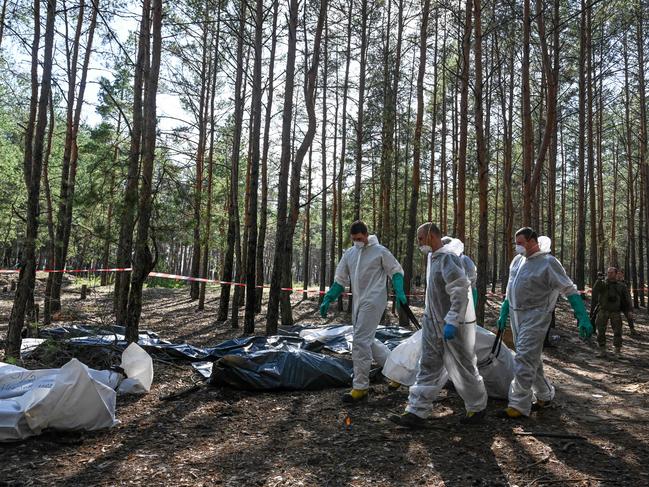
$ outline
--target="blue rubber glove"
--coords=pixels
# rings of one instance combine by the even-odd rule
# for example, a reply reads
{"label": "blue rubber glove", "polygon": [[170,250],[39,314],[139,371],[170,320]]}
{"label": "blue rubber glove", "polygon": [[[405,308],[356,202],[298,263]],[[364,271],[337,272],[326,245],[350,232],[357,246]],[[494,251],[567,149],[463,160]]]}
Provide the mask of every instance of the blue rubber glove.
{"label": "blue rubber glove", "polygon": [[451,324],[447,323],[444,326],[444,339],[447,341],[453,340],[455,338],[457,331],[457,327]]}
{"label": "blue rubber glove", "polygon": [[508,316],[509,316],[509,302],[506,297],[501,306],[500,315],[497,324],[499,330],[503,331],[506,329]]}
{"label": "blue rubber glove", "polygon": [[326,317],[330,304],[338,299],[338,297],[344,292],[344,287],[336,282],[334,282],[324,297],[321,305],[319,309],[321,317],[326,318]]}
{"label": "blue rubber glove", "polygon": [[397,303],[397,305],[401,304],[403,305],[407,304],[407,299],[405,294],[404,285],[404,279],[403,274],[399,273],[395,273],[391,279],[393,290],[394,290]]}
{"label": "blue rubber glove", "polygon": [[474,307],[477,307],[478,301],[478,292],[477,288],[472,288],[472,294]]}
{"label": "blue rubber glove", "polygon": [[574,315],[578,322],[579,336],[583,339],[589,338],[593,332],[593,327],[591,323],[582,298],[580,294],[574,294],[567,297],[574,312]]}

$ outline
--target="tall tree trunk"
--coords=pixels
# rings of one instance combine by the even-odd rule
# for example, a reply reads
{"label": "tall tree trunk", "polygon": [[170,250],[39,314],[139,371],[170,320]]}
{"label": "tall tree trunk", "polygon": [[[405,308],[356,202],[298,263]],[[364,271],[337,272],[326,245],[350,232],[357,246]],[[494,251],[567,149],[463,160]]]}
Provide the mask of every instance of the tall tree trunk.
{"label": "tall tree trunk", "polygon": [[322,92],[322,121],[321,154],[322,188],[321,215],[321,238],[320,261],[319,287],[321,294],[319,295],[321,300],[326,285],[327,269],[327,169],[327,102],[328,54],[328,22],[325,18],[324,36],[323,57]]}
{"label": "tall tree trunk", "polygon": [[[80,3],[77,28],[75,35],[72,57],[69,61],[68,88],[68,104],[66,136],[62,168],[62,176],[57,230],[56,231],[54,268],[60,270],[64,269],[67,256],[72,222],[73,204],[77,169],[78,153],[77,138],[85,92],[99,5],[98,0],[94,0],[92,9],[78,91],[75,99],[77,62],[79,51],[79,43],[84,22],[84,1]],[[51,292],[45,304],[50,309],[45,312],[45,316],[51,316],[51,312],[59,311],[62,280],[63,272],[49,273],[48,279],[52,278]]]}
{"label": "tall tree trunk", "polygon": [[[246,4],[241,2],[239,8],[239,32],[237,44],[237,65],[234,93],[234,122],[233,141],[230,162],[230,190],[228,210],[227,244],[221,281],[231,282],[233,277],[235,247],[237,240],[238,222],[239,161],[240,157],[244,101],[242,90],[244,65],[244,58],[245,14]],[[221,284],[219,309],[217,321],[222,322],[227,320],[231,288],[231,284]]]}
{"label": "tall tree trunk", "polygon": [[428,200],[428,221],[433,222],[434,191],[435,189],[435,149],[436,131],[438,104],[437,96],[438,78],[438,36],[439,14],[439,7],[435,7],[435,37],[433,50],[434,54],[433,63],[433,82],[432,105],[431,130],[430,139],[430,168],[429,177]]}
{"label": "tall tree trunk", "polygon": [[[200,81],[201,85],[198,106],[198,111],[196,119],[198,127],[198,141],[195,162],[194,208],[194,219],[192,261],[190,275],[196,278],[200,277],[201,263],[201,248],[202,202],[205,156],[207,141],[208,116],[211,79],[211,44],[208,39],[211,23],[209,13],[208,2],[203,5],[202,40],[201,45],[202,51]],[[190,299],[195,300],[199,298],[200,292],[200,283],[196,281],[190,281]]]}
{"label": "tall tree trunk", "polygon": [[448,165],[446,156],[447,146],[447,134],[448,136],[447,123],[448,118],[447,109],[447,75],[446,71],[447,53],[447,33],[445,28],[442,48],[443,56],[442,83],[441,93],[442,99],[441,131],[440,168],[440,190],[441,194],[440,201],[441,206],[440,215],[440,228],[442,232],[446,234],[448,229],[448,221],[447,217],[448,211]]}
{"label": "tall tree trunk", "polygon": [[[317,75],[321,48],[321,39],[328,6],[328,0],[323,0],[320,5],[320,9],[314,39],[314,44],[311,64],[307,73],[304,91],[305,102],[308,116],[308,126],[305,136],[296,152],[291,171],[290,205],[287,226],[287,232],[284,242],[284,256],[293,256],[293,238],[299,214],[301,189],[300,182],[301,168],[305,157],[310,148],[316,132],[315,95]],[[293,325],[290,304],[289,305],[283,308],[282,319],[283,324]],[[284,283],[290,278],[291,263],[290,258],[284,260],[282,272],[284,276]]]}
{"label": "tall tree trunk", "polygon": [[461,75],[459,135],[459,147],[457,163],[457,202],[455,218],[455,224],[457,237],[464,242],[466,238],[465,217],[466,219],[466,167],[468,132],[468,97],[470,68],[469,64],[470,60],[470,49],[471,41],[473,0],[466,0],[465,13],[464,31],[462,39],[462,70]]}
{"label": "tall tree trunk", "polygon": [[[211,234],[212,204],[214,165],[214,146],[215,124],[215,100],[217,75],[219,66],[221,11],[220,1],[216,8],[218,8],[216,30],[213,50],[213,66],[211,76],[211,91],[209,116],[210,130],[210,146],[208,158],[208,175],[207,202],[205,218],[205,229],[202,247],[201,272],[200,277],[208,279],[209,250]],[[200,282],[198,310],[204,310],[206,291],[206,282]]]}
{"label": "tall tree trunk", "polygon": [[476,311],[477,323],[484,323],[487,285],[488,253],[488,170],[487,149],[484,132],[484,121],[482,91],[483,78],[482,67],[482,47],[481,0],[474,0],[474,8],[475,40],[474,48],[475,66],[475,86],[474,90],[475,104],[475,121],[478,167],[479,193],[479,238],[477,268],[477,278],[478,300]]}
{"label": "tall tree trunk", "polygon": [[[577,215],[576,255],[575,256],[575,283],[579,290],[583,290],[585,283],[585,248],[586,232],[585,228],[586,222],[585,199],[584,187],[586,182],[585,177],[585,138],[586,86],[586,76],[584,63],[579,63],[579,109],[578,158],[578,174],[577,183],[578,191],[577,200],[578,204]],[[584,59],[587,54],[586,13],[586,5],[585,0],[581,0],[580,41],[580,59]]]}
{"label": "tall tree trunk", "polygon": [[[56,118],[54,110],[54,105],[52,97],[52,92],[50,89],[50,99],[48,105],[49,117],[47,141],[47,148],[44,155],[42,170],[42,175],[46,207],[46,218],[48,234],[47,253],[47,262],[48,268],[53,265],[54,257],[54,250],[55,232],[53,216],[53,210],[51,190],[49,178],[49,162],[51,154],[54,129],[56,124]],[[51,293],[51,281],[47,280],[50,285],[50,289],[46,288],[46,296]]]}
{"label": "tall tree trunk", "polygon": [[[268,206],[268,158],[271,120],[274,90],[274,67],[277,38],[277,27],[279,0],[273,0],[273,17],[268,77],[268,92],[265,116],[264,137],[261,165],[261,182],[262,186],[261,193],[260,221],[259,225],[256,260],[257,286],[262,286],[264,281],[264,252],[267,228]],[[261,312],[263,289],[259,288],[259,291],[256,296],[256,313]]]}
{"label": "tall tree trunk", "polygon": [[368,43],[367,38],[368,0],[361,0],[361,34],[360,57],[360,67],[358,97],[358,114],[356,128],[356,157],[355,159],[356,165],[354,195],[354,220],[359,220],[361,211],[361,186],[362,164],[364,133],[364,105],[367,57],[367,49]]}
{"label": "tall tree trunk", "polygon": [[[148,274],[154,267],[156,259],[152,254],[148,243],[153,200],[152,195],[156,140],[156,101],[161,58],[162,38],[161,34],[163,5],[161,0],[151,0],[151,33],[152,39],[150,53],[150,58],[144,73],[144,92],[143,115],[141,181],[139,194],[137,232],[135,243],[135,251],[126,318],[126,340],[130,342],[137,342],[139,334],[139,324],[142,306],[142,288]],[[150,16],[146,0],[143,9],[143,16]]]}
{"label": "tall tree trunk", "polygon": [[424,82],[426,66],[429,15],[431,0],[424,0],[422,12],[419,41],[419,62],[417,80],[417,108],[413,144],[413,162],[411,190],[408,218],[408,229],[406,245],[406,258],[404,268],[406,294],[410,294],[413,277],[413,261],[414,245],[417,227],[417,207],[419,195],[420,183],[421,142],[424,113]]}
{"label": "tall tree trunk", "polygon": [[31,92],[29,118],[25,133],[25,148],[23,158],[23,169],[27,195],[27,218],[26,233],[20,263],[20,270],[15,297],[8,324],[5,346],[5,360],[9,358],[20,359],[21,335],[28,303],[33,301],[36,265],[35,247],[38,234],[39,200],[43,156],[48,114],[48,105],[50,98],[56,7],[56,0],[48,0],[41,79],[40,80],[40,97],[38,93],[39,79],[38,79],[40,28],[40,1],[34,1],[34,34],[31,55]]}
{"label": "tall tree trunk", "polygon": [[[136,64],[134,68],[133,105],[129,157],[123,209],[120,221],[120,232],[117,250],[117,268],[127,268],[131,266],[133,242],[133,231],[138,200],[138,176],[140,169],[140,159],[142,143],[143,119],[143,88],[145,65],[150,42],[150,21],[148,15],[142,15],[140,26]],[[115,280],[114,303],[116,323],[122,326],[126,321],[126,316],[131,274],[126,272],[117,272]],[[143,12],[150,10],[150,0],[144,0]]]}
{"label": "tall tree trunk", "polygon": [[[530,194],[535,194],[540,191],[541,179],[544,163],[552,140],[556,135],[556,124],[558,71],[555,70],[556,62],[556,58],[554,65],[551,60],[546,38],[543,0],[536,0],[536,10],[535,14],[539,35],[539,42],[541,46],[541,54],[543,69],[543,76],[546,82],[547,105],[544,127],[540,144],[529,187]],[[539,211],[542,208],[540,200],[535,198],[529,208],[529,221],[533,220],[539,220]],[[557,48],[556,46],[554,55],[558,56]],[[551,192],[554,192],[554,188],[551,188]],[[526,202],[530,198],[525,198]]]}
{"label": "tall tree trunk", "polygon": [[246,300],[244,324],[244,333],[249,334],[254,333],[254,323],[256,300],[256,264],[258,201],[260,152],[262,101],[262,50],[264,9],[263,0],[256,0],[254,55],[254,59],[251,114],[252,120],[250,179],[250,196],[246,221],[248,231],[246,271]]}
{"label": "tall tree trunk", "polygon": [[634,170],[632,144],[632,131],[630,115],[630,107],[631,103],[630,96],[629,63],[627,36],[626,31],[623,40],[624,79],[625,79],[624,87],[625,101],[624,99],[625,113],[625,148],[627,167],[627,219],[628,251],[630,266],[630,274],[633,291],[634,307],[638,309],[639,303],[638,286],[636,260],[635,225]]}
{"label": "tall tree trunk", "polygon": [[379,214],[380,222],[380,238],[386,243],[392,240],[393,224],[390,218],[391,209],[392,177],[392,172],[395,165],[395,150],[394,141],[397,110],[397,100],[400,72],[404,18],[403,0],[399,0],[397,27],[397,38],[394,58],[392,66],[390,66],[389,44],[390,34],[390,24],[388,28],[384,59],[385,101],[383,115],[381,164],[382,170],[382,207]]}
{"label": "tall tree trunk", "polygon": [[[603,91],[603,81],[605,77],[603,59],[604,25],[602,25],[600,30],[599,51],[599,87],[597,90],[598,103],[597,104],[597,205],[598,209],[597,220],[597,232],[598,248],[597,252],[598,260],[598,269],[605,269],[606,240],[604,228],[604,190],[603,175],[604,171],[603,150],[603,138],[604,134],[603,117],[604,112]],[[611,222],[611,227],[616,226],[614,217]],[[613,212],[616,208],[613,204]],[[612,241],[610,245],[615,245]],[[615,192],[615,185],[613,190]]]}
{"label": "tall tree trunk", "polygon": [[[642,0],[638,0],[637,7],[638,7],[636,27],[636,34],[638,57],[638,81],[640,105],[639,158],[640,170],[642,174],[642,180],[644,183],[644,193],[640,193],[640,200],[645,202],[639,206],[645,208],[645,218],[649,212],[648,208],[649,202],[649,173],[648,148],[647,107],[644,53],[644,45],[646,41],[644,34],[644,18],[646,15],[646,9],[643,5]],[[644,237],[647,243],[647,254],[646,259],[649,264],[649,222],[646,218],[645,223],[645,233]],[[640,282],[640,301],[644,302],[644,291],[645,283],[643,278]]]}
{"label": "tall tree trunk", "polygon": [[[333,152],[332,191],[331,234],[329,257],[329,274],[326,278],[327,282],[332,282],[335,274],[336,258],[338,204],[337,189],[338,173],[337,168],[338,156],[337,150],[338,128],[339,110],[340,106],[339,99],[339,69],[335,69],[335,90],[334,88],[335,100],[334,127],[333,148]],[[338,67],[338,51],[335,50],[336,54],[335,61],[335,66]],[[321,294],[320,299],[324,298]]]}
{"label": "tall tree trunk", "polygon": [[589,266],[590,282],[592,287],[597,279],[597,265],[598,261],[597,256],[598,247],[597,236],[597,217],[596,198],[594,148],[593,117],[593,101],[594,95],[592,76],[593,67],[592,64],[592,7],[588,6],[586,13],[586,20],[587,24],[586,35],[586,64],[587,122],[587,170],[588,170],[590,233]]}
{"label": "tall tree trunk", "polygon": [[[311,210],[312,188],[312,149],[310,146],[309,151],[307,167],[307,201],[305,207],[304,217],[303,240],[304,244],[303,251],[303,299],[307,300],[308,296],[307,289],[311,280],[310,269],[311,226]],[[307,71],[305,62],[305,72]]]}
{"label": "tall tree trunk", "polygon": [[[503,182],[503,199],[502,256],[500,274],[501,292],[505,291],[508,279],[509,265],[512,259],[514,234],[513,223],[514,211],[512,197],[513,119],[514,97],[514,75],[515,71],[514,52],[514,47],[511,42],[507,47],[507,57],[503,57],[498,41],[497,35],[495,46],[498,60],[497,65],[500,90],[500,101],[503,135],[503,170],[502,174]],[[503,73],[502,68],[503,64],[508,72]],[[505,81],[505,73],[507,77],[507,81]]]}
{"label": "tall tree trunk", "polygon": [[532,225],[532,203],[535,196],[532,186],[533,132],[530,93],[530,32],[532,19],[530,9],[530,0],[523,0],[523,54],[521,66],[522,76],[522,94],[521,98],[522,108],[522,117],[523,139],[522,145],[523,175],[523,225]]}
{"label": "tall tree trunk", "polygon": [[[277,221],[275,241],[275,249],[267,315],[266,330],[267,335],[276,335],[279,315],[280,299],[290,305],[289,295],[282,295],[281,289],[284,285],[283,260],[291,261],[291,256],[284,253],[286,246],[286,233],[288,229],[287,215],[288,211],[288,184],[280,184],[278,188],[277,213]],[[291,142],[291,133],[293,113],[293,103],[295,80],[296,39],[298,20],[298,12],[299,4],[298,0],[290,0],[288,22],[289,33],[286,69],[282,126],[282,143],[278,180],[284,182],[288,181],[292,151]]]}
{"label": "tall tree trunk", "polygon": [[[347,107],[349,83],[349,76],[351,56],[351,48],[353,1],[349,0],[347,16],[348,20],[347,29],[347,41],[345,58],[346,60],[343,90],[342,124],[341,133],[342,138],[341,145],[340,165],[338,176],[338,187],[337,191],[338,203],[338,218],[337,222],[338,230],[338,259],[342,258],[343,246],[343,230],[342,221],[343,211],[342,196],[345,162],[346,154],[347,132],[346,128],[347,124]],[[343,310],[343,301],[341,296],[338,303],[339,311]]]}

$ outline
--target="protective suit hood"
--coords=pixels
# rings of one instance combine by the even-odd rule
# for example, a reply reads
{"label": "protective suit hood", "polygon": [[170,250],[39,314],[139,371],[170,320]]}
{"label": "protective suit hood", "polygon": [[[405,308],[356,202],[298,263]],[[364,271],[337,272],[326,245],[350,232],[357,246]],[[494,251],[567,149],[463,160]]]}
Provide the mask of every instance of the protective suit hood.
{"label": "protective suit hood", "polygon": [[443,246],[459,257],[464,251],[464,243],[460,240],[456,238],[446,237],[444,237],[445,239],[450,238],[450,241]]}
{"label": "protective suit hood", "polygon": [[377,236],[375,235],[369,235],[368,238],[368,246],[377,245],[380,243]]}

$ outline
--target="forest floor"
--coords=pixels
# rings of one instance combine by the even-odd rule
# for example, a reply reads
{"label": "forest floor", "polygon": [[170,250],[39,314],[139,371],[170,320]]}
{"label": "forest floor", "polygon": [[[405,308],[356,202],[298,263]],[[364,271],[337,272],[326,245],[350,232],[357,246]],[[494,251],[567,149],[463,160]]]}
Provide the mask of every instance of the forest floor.
{"label": "forest floor", "polygon": [[[398,428],[387,419],[391,413],[402,413],[407,397],[407,388],[392,393],[384,383],[373,384],[369,402],[348,408],[339,401],[344,388],[310,392],[256,393],[207,386],[176,400],[160,399],[202,381],[189,364],[154,361],[155,376],[151,394],[117,398],[117,416],[120,423],[112,429],[81,433],[48,432],[18,443],[0,444],[0,485],[115,485],[340,486],[375,486],[436,485],[459,486],[568,486],[649,485],[649,328],[646,308],[636,313],[640,337],[625,337],[623,356],[597,359],[593,347],[578,340],[576,322],[564,304],[557,310],[556,346],[545,350],[545,371],[558,390],[553,407],[514,423],[495,416],[507,404],[490,399],[486,422],[481,426],[463,427],[457,423],[464,410],[457,393],[445,390],[435,410],[434,429],[411,431]],[[227,323],[216,325],[217,290],[209,291],[205,311],[198,312],[186,289],[146,288],[141,328],[151,330],[168,340],[207,346],[241,334]],[[70,281],[58,323],[109,323],[110,289],[97,287],[85,302],[71,292],[76,284]],[[302,300],[296,293],[294,301],[296,324],[325,323],[317,315],[317,300]],[[0,338],[4,337],[11,306],[12,292],[0,294]],[[350,315],[331,313],[328,322],[348,322]],[[488,323],[495,323],[498,311],[496,303],[488,308]],[[258,317],[257,330],[264,331],[264,313]],[[342,427],[347,415],[352,419],[351,431]],[[572,438],[545,437],[541,434],[576,435]],[[37,297],[42,300],[42,281],[37,287]],[[421,315],[422,309],[414,305],[415,314]]]}

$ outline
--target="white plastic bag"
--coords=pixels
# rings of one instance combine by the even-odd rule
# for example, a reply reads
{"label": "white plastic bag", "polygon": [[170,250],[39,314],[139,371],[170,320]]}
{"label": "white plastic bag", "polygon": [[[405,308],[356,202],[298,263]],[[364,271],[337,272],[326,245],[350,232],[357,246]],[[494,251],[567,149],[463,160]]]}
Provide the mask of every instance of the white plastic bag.
{"label": "white plastic bag", "polygon": [[153,379],[153,364],[152,359],[147,352],[135,343],[131,343],[122,354],[122,362],[121,366],[125,373],[127,378],[122,381],[118,389],[118,393],[123,394],[140,394],[149,393]]}
{"label": "white plastic bag", "polygon": [[88,368],[75,358],[59,369],[50,369],[31,371],[6,364],[0,364],[0,391],[2,395],[0,401],[0,441],[18,440],[38,434],[45,428],[51,428],[65,430],[93,430],[110,427],[116,423],[115,414],[115,405],[116,395],[113,389],[93,378]]}
{"label": "white plastic bag", "polygon": [[489,396],[494,398],[507,399],[509,388],[514,374],[514,353],[505,345],[501,342],[492,354],[492,350],[496,336],[490,331],[480,327],[476,327],[476,336],[475,349],[478,362],[478,368],[483,380]]}
{"label": "white plastic bag", "polygon": [[414,384],[419,367],[419,362],[421,355],[421,339],[422,331],[420,329],[392,350],[387,359],[382,371],[383,375],[401,384],[409,386]]}
{"label": "white plastic bag", "polygon": [[[495,334],[481,327],[476,327],[475,348],[479,371],[483,378],[488,395],[494,398],[507,398],[510,383],[513,378],[514,368],[514,354],[506,345],[502,344],[495,354],[491,354],[492,347],[496,338]],[[384,376],[401,384],[409,386],[414,384],[419,367],[419,361],[421,357],[421,329],[398,346],[390,353],[382,372]]]}

